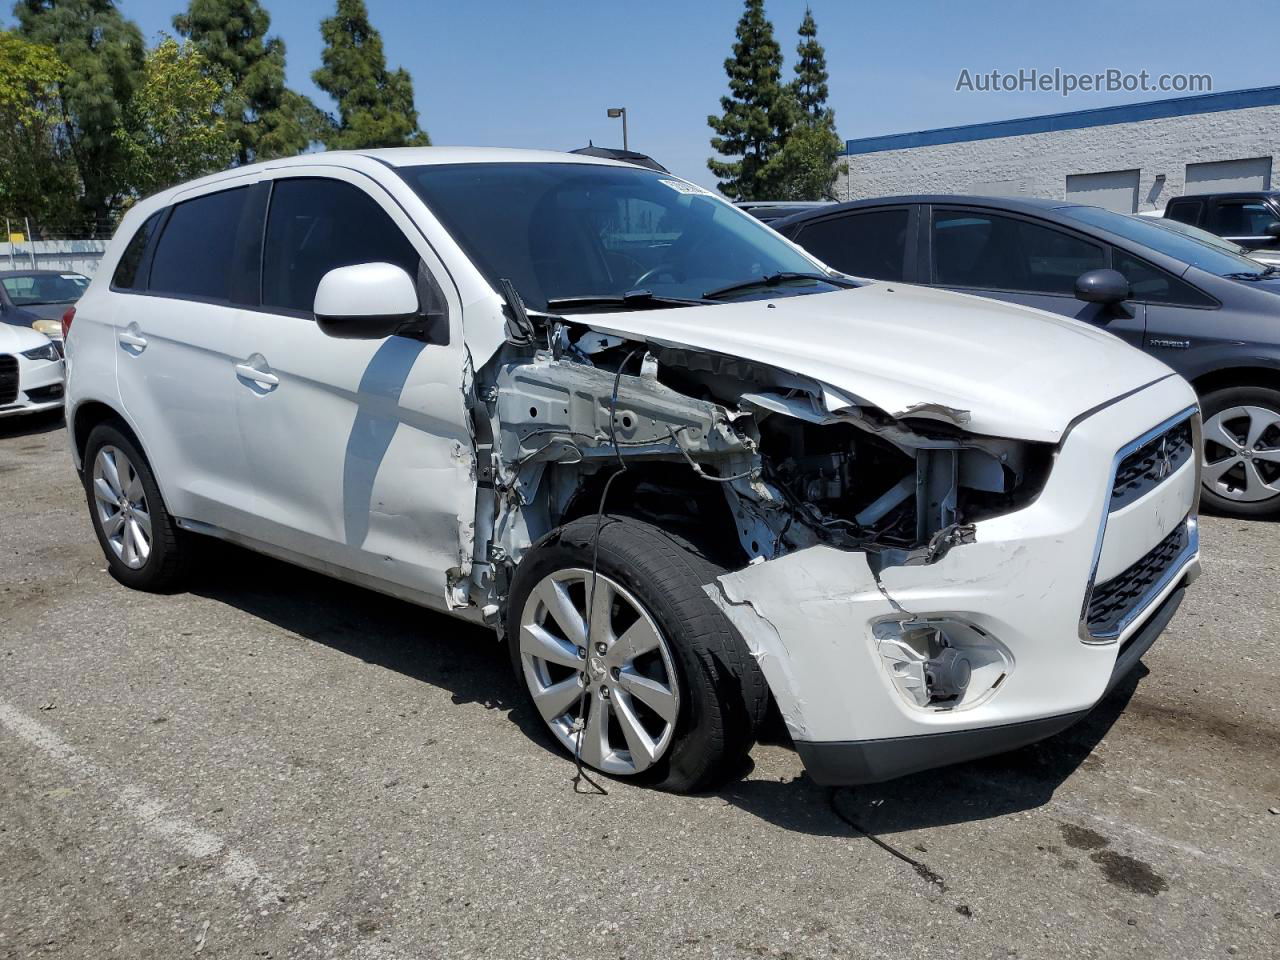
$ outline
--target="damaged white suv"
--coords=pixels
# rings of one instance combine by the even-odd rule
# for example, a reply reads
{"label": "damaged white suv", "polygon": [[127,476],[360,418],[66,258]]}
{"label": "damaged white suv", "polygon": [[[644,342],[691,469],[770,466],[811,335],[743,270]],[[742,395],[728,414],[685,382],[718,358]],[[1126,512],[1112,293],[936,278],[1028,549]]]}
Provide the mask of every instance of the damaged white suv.
{"label": "damaged white suv", "polygon": [[591,768],[680,790],[701,789],[740,764],[772,699],[813,779],[825,783],[865,783],[1006,749],[1054,733],[1086,713],[1155,641],[1197,572],[1198,411],[1191,387],[1159,362],[1084,324],[995,301],[839,276],[734,206],[672,175],[594,158],[538,152],[428,148],[310,155],[237,169],[152,196],[130,210],[68,330],[68,418],[95,528],[114,576],[137,589],[170,588],[184,570],[194,533],[215,536],[494,628],[508,644],[517,676],[554,738]]}

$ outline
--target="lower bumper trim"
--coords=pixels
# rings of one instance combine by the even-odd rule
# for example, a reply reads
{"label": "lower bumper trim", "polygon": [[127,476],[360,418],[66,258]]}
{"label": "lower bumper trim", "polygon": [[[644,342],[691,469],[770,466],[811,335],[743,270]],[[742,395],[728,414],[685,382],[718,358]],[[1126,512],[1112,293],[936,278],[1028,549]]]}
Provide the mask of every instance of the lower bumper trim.
{"label": "lower bumper trim", "polygon": [[[882,782],[917,772],[972,760],[1022,747],[1054,735],[1084,718],[1091,711],[1083,711],[997,726],[873,740],[812,742],[796,741],[795,745],[810,778],[821,785],[840,786]],[[1166,627],[1181,603],[1185,592],[1185,583],[1171,593],[1120,651],[1103,698],[1136,666]]]}

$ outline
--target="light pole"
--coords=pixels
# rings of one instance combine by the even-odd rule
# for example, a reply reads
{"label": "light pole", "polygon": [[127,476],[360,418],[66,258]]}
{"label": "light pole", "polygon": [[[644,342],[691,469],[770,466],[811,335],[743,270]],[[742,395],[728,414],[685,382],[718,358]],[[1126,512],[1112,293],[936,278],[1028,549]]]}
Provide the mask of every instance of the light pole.
{"label": "light pole", "polygon": [[622,119],[623,137],[623,149],[628,151],[627,120],[627,111],[625,107],[607,108],[607,117],[616,119],[620,117]]}

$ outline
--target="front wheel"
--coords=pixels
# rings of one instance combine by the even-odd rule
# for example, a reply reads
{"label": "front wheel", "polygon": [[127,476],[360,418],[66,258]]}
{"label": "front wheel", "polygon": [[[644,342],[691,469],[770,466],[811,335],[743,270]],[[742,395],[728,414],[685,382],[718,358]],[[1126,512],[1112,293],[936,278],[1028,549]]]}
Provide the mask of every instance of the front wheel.
{"label": "front wheel", "polygon": [[598,517],[575,520],[544,538],[527,553],[515,574],[508,611],[508,633],[513,666],[535,709],[560,745],[571,754],[578,750],[584,765],[616,777],[634,779],[679,792],[698,790],[716,782],[741,763],[752,743],[767,702],[765,681],[738,634],[701,588],[723,571],[687,542],[644,521],[606,515],[600,524],[598,567],[592,588],[593,545]]}
{"label": "front wheel", "polygon": [[1227,388],[1207,394],[1201,404],[1203,416],[1202,489],[1204,503],[1220,513],[1241,518],[1268,518],[1280,516],[1280,392],[1269,388],[1247,386]]}

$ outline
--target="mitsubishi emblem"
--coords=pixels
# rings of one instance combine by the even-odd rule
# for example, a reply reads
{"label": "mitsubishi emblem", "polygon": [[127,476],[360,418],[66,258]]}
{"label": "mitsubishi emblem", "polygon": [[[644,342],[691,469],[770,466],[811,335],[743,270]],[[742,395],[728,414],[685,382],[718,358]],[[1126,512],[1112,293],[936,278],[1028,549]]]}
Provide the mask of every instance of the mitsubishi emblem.
{"label": "mitsubishi emblem", "polygon": [[1156,480],[1162,480],[1170,475],[1173,471],[1173,465],[1168,449],[1168,441],[1166,436],[1161,441],[1158,453],[1158,458],[1156,464]]}

